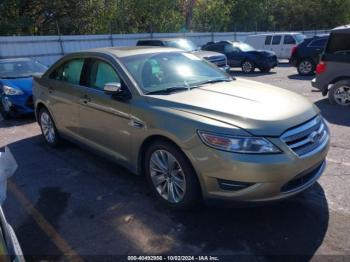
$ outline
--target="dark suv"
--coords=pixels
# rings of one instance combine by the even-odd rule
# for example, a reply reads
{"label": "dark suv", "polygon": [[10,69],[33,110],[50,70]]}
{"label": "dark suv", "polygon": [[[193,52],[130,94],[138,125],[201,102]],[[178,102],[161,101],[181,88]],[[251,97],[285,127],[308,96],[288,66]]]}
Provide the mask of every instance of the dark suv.
{"label": "dark suv", "polygon": [[214,64],[223,70],[229,73],[230,68],[227,64],[227,60],[225,56],[217,52],[213,52],[203,51],[198,48],[192,41],[186,39],[180,38],[163,38],[159,39],[149,39],[139,40],[136,45],[139,46],[162,46],[167,47],[178,48],[188,52],[192,53],[198,57],[206,60]]}
{"label": "dark suv", "polygon": [[242,42],[221,41],[219,42],[209,42],[201,48],[204,50],[219,52],[226,55],[228,61],[229,67],[241,67],[244,73],[249,73],[254,72],[255,68],[259,68],[263,72],[268,72],[278,64],[277,57],[273,51],[256,50],[251,46],[247,44]]}
{"label": "dark suv", "polygon": [[321,55],[326,45],[329,35],[325,35],[321,36],[317,36],[310,38],[305,39],[303,42],[293,48],[291,53],[291,57],[289,63],[293,66],[297,68],[299,75],[305,76],[314,74],[316,67],[320,59],[320,55]]}
{"label": "dark suv", "polygon": [[332,104],[338,104],[344,106],[350,106],[350,25],[344,26],[338,27],[332,30],[325,50],[320,62],[316,68],[316,78],[312,82],[312,86],[321,90],[324,96],[328,95],[329,99]]}

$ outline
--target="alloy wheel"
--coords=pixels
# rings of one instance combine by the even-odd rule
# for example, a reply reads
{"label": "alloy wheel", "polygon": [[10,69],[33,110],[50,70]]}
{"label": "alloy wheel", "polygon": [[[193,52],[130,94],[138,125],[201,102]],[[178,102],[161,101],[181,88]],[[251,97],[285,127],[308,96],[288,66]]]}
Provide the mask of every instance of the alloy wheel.
{"label": "alloy wheel", "polygon": [[242,66],[243,71],[247,73],[251,72],[252,71],[252,67],[253,67],[251,63],[252,62],[246,61],[245,61]]}
{"label": "alloy wheel", "polygon": [[350,105],[350,86],[341,86],[335,90],[334,95],[334,99],[338,105],[346,106]]}
{"label": "alloy wheel", "polygon": [[44,113],[43,111],[40,118],[40,122],[42,130],[42,131],[47,142],[51,144],[55,142],[56,135],[54,125],[52,120],[48,113],[44,111]]}
{"label": "alloy wheel", "polygon": [[181,166],[178,160],[169,152],[165,150],[157,150],[152,153],[150,159],[150,163],[149,167],[150,175],[153,185],[156,189],[159,195],[164,199],[171,203],[178,203],[182,201],[184,197],[186,189],[186,184],[185,175]]}
{"label": "alloy wheel", "polygon": [[300,62],[299,67],[299,71],[303,74],[307,75],[307,74],[311,73],[313,66],[311,62],[307,60],[303,60],[305,61]]}

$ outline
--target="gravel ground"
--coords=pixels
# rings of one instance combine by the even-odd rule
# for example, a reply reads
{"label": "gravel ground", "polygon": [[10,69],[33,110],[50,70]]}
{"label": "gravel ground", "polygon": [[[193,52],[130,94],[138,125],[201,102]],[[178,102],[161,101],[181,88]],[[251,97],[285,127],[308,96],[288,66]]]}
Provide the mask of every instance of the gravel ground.
{"label": "gravel ground", "polygon": [[0,147],[8,145],[12,151],[20,166],[9,184],[8,198],[3,206],[9,222],[13,225],[28,260],[36,260],[45,258],[69,260],[81,257],[88,260],[110,260],[127,259],[116,255],[157,255],[161,254],[192,255],[216,255],[223,259],[233,260],[232,255],[243,260],[251,257],[246,255],[260,255],[263,261],[268,255],[297,255],[299,260],[308,260],[312,257],[343,260],[350,259],[350,119],[349,108],[333,106],[318,92],[312,89],[310,84],[311,78],[299,77],[295,69],[285,65],[281,65],[268,74],[257,73],[250,75],[243,75],[238,71],[232,71],[233,75],[279,86],[306,96],[318,106],[329,124],[332,138],[326,171],[318,183],[308,190],[294,198],[270,205],[249,207],[245,206],[234,206],[230,203],[210,203],[190,212],[177,212],[166,209],[157,203],[150,193],[143,177],[136,177],[117,165],[69,143],[58,149],[49,148],[44,142],[40,134],[39,128],[32,118],[24,118],[11,121],[0,120]]}

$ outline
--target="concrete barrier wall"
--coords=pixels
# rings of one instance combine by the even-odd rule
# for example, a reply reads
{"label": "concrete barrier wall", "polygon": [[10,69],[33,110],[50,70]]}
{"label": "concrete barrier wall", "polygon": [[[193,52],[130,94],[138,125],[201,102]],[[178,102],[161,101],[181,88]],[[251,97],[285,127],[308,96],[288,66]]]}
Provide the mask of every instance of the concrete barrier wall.
{"label": "concrete barrier wall", "polygon": [[[244,41],[247,35],[264,33],[268,32],[209,32],[207,33],[161,33],[125,34],[99,35],[78,35],[56,36],[0,36],[0,58],[5,58],[28,57],[35,59],[48,66],[53,63],[63,55],[76,51],[94,48],[116,46],[134,46],[138,39],[183,37],[191,40],[199,46],[203,45],[210,41],[233,40],[240,41]],[[325,30],[316,30],[314,31],[307,31],[303,32],[305,35],[310,36],[327,33]]]}

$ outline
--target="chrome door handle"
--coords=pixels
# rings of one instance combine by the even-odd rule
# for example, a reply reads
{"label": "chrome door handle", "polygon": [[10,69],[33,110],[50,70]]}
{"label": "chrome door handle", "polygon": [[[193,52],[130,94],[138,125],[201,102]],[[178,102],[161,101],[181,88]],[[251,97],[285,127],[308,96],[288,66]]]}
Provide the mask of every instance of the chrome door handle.
{"label": "chrome door handle", "polygon": [[50,94],[54,92],[54,88],[50,87],[49,86],[48,91]]}

